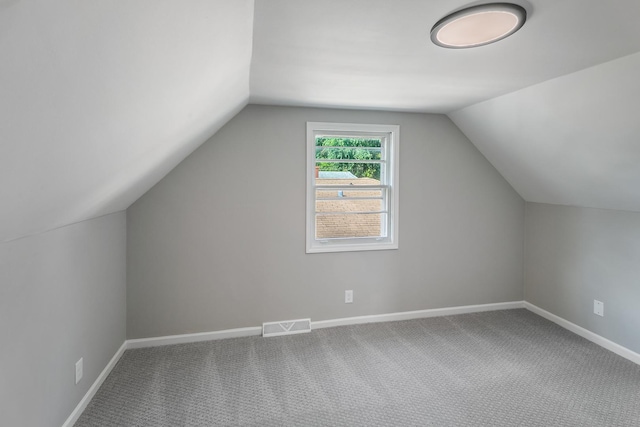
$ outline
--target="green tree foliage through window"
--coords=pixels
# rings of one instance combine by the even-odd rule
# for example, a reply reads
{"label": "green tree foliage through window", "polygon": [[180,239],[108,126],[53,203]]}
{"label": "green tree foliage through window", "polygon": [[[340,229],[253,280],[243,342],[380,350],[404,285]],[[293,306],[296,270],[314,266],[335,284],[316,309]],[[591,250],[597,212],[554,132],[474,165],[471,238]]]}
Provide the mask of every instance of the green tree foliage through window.
{"label": "green tree foliage through window", "polygon": [[[380,163],[362,163],[350,162],[347,160],[381,160],[381,139],[350,138],[338,137],[316,137],[316,166],[318,166],[320,171],[347,171],[359,178],[369,178],[380,179]],[[345,162],[322,162],[320,159],[345,160]]]}

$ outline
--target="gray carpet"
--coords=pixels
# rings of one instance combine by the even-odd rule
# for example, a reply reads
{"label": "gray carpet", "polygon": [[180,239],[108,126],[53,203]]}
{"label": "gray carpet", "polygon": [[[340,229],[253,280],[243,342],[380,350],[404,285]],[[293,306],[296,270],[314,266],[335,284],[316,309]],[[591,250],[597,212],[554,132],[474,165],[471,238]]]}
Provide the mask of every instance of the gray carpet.
{"label": "gray carpet", "polygon": [[126,351],[122,358],[75,426],[498,426],[640,426],[640,367],[575,335],[532,313],[522,309],[405,321],[342,327],[316,330],[309,334],[272,338],[251,337]]}

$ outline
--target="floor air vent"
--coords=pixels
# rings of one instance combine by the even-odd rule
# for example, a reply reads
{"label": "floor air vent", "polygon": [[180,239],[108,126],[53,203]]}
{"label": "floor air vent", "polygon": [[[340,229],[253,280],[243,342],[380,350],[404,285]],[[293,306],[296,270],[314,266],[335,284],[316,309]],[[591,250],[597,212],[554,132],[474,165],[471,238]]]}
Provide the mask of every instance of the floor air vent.
{"label": "floor air vent", "polygon": [[310,319],[301,319],[297,320],[263,323],[263,337],[269,337],[302,333],[306,333],[311,331]]}

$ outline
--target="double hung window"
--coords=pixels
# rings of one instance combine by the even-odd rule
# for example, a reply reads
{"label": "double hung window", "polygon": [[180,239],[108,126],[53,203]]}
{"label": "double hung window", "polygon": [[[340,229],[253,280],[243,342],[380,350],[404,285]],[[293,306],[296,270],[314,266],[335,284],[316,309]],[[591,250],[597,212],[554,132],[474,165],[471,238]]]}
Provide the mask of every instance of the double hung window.
{"label": "double hung window", "polygon": [[396,249],[398,245],[398,163],[399,127],[395,125],[380,125],[307,122],[307,252],[325,252]]}

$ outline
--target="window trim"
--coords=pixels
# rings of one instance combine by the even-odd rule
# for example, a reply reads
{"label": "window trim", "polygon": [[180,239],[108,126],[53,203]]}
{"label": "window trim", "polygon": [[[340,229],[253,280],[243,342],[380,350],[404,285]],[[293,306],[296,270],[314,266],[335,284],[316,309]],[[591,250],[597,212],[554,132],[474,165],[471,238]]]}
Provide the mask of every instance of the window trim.
{"label": "window trim", "polygon": [[[306,210],[306,253],[344,252],[349,251],[388,250],[398,249],[399,209],[399,147],[400,129],[399,125],[364,124],[317,122],[307,122],[307,142],[306,189],[307,193]],[[316,194],[315,196],[316,137],[317,133],[341,134],[346,136],[350,133],[362,135],[370,134],[374,136],[387,135],[388,152],[389,158],[387,162],[389,170],[388,183],[384,184],[388,186],[389,210],[389,225],[388,236],[382,240],[378,238],[364,238],[356,237],[350,238],[330,239],[322,241],[316,239],[315,234]]]}

